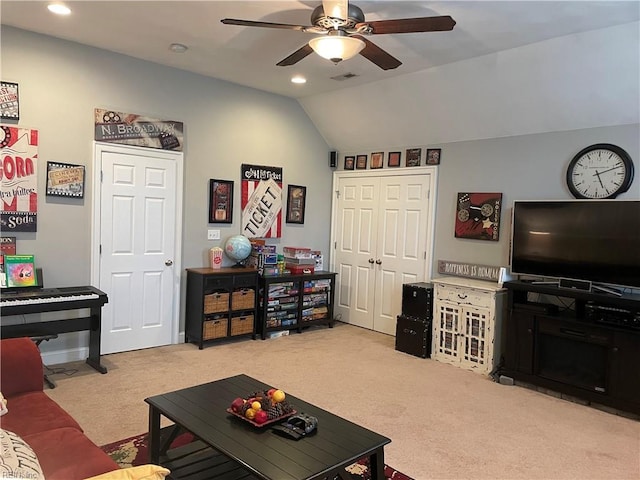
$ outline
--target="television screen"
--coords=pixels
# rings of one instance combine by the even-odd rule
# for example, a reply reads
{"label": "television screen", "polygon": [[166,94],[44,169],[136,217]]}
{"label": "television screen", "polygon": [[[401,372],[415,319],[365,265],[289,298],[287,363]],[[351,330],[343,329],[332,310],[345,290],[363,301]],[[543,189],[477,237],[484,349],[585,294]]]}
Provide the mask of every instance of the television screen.
{"label": "television screen", "polygon": [[608,200],[569,200],[565,201],[515,201],[512,216],[512,231],[510,259],[512,273],[545,277],[587,280],[592,282],[634,287],[640,287],[640,201]]}

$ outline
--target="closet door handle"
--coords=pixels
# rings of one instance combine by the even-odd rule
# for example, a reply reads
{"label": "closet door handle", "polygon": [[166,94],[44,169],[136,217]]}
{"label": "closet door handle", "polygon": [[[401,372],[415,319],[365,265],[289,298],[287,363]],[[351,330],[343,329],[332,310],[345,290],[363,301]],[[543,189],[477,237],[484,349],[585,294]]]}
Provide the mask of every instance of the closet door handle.
{"label": "closet door handle", "polygon": [[367,261],[371,264],[375,263],[374,262],[374,259],[372,258],[371,258]]}
{"label": "closet door handle", "polygon": [[374,262],[378,265],[381,265],[382,263],[380,259],[379,259]]}

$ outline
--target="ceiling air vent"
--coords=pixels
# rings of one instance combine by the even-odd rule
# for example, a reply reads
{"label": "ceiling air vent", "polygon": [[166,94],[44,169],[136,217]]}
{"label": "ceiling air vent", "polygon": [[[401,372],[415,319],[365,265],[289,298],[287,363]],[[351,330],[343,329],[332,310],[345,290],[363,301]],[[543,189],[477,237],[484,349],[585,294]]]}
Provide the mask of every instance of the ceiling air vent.
{"label": "ceiling air vent", "polygon": [[359,76],[353,73],[347,73],[342,75],[331,77],[330,78],[337,81],[342,81],[350,79]]}

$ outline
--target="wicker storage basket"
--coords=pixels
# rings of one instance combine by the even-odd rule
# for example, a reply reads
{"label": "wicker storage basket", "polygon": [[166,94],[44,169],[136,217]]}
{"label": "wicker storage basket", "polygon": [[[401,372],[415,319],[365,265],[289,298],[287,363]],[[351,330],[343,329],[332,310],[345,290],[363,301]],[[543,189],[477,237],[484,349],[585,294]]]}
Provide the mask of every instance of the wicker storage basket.
{"label": "wicker storage basket", "polygon": [[208,340],[218,338],[222,338],[227,336],[227,330],[228,320],[225,318],[218,318],[220,319],[208,320],[203,322],[203,340]]}
{"label": "wicker storage basket", "polygon": [[221,292],[218,292],[210,294],[204,296],[204,313],[207,314],[219,312],[223,312],[228,311],[229,307],[229,293]]}
{"label": "wicker storage basket", "polygon": [[253,333],[254,325],[254,315],[248,315],[246,316],[232,317],[231,322],[231,336],[244,334]]}
{"label": "wicker storage basket", "polygon": [[252,289],[241,289],[233,291],[231,304],[232,306],[232,310],[253,309],[255,304],[255,291]]}

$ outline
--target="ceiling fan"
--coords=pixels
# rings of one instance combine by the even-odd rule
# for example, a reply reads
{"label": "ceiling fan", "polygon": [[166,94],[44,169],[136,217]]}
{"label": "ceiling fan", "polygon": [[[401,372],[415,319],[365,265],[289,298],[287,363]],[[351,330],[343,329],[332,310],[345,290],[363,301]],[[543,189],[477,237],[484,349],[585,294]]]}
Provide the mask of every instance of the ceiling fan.
{"label": "ceiling fan", "polygon": [[319,35],[284,59],[277,63],[278,66],[288,66],[296,64],[314,51],[320,55],[336,63],[359,54],[384,70],[394,69],[401,65],[400,61],[365,37],[370,35],[440,31],[451,31],[456,23],[451,16],[424,17],[373,21],[367,22],[361,9],[347,0],[323,0],[321,4],[314,9],[311,15],[311,26],[297,25],[225,18],[221,20],[222,24],[295,30]]}

